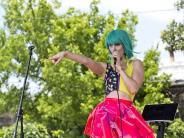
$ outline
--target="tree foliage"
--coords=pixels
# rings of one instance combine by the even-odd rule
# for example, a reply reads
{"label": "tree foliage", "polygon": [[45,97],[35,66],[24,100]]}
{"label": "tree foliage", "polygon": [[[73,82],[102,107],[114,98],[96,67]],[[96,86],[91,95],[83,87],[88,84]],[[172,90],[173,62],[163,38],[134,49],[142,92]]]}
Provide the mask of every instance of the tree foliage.
{"label": "tree foliage", "polygon": [[175,4],[175,5],[178,11],[179,10],[184,10],[184,0],[178,0]]}
{"label": "tree foliage", "polygon": [[[30,131],[30,137],[36,136],[32,135],[32,131],[46,136],[60,138],[84,137],[83,134],[84,127],[89,113],[97,103],[99,103],[104,97],[104,92],[103,79],[96,76],[84,66],[69,60],[65,59],[59,64],[55,66],[47,59],[60,51],[67,50],[76,53],[85,55],[97,61],[108,62],[108,51],[104,45],[105,37],[109,31],[117,27],[128,31],[132,38],[134,45],[136,45],[136,39],[134,35],[135,27],[138,22],[137,16],[127,10],[123,12],[118,18],[111,13],[102,16],[99,12],[98,5],[99,1],[94,0],[90,5],[90,12],[82,12],[72,8],[68,9],[65,13],[56,14],[55,10],[63,6],[56,0],[52,4],[45,0],[6,0],[2,3],[5,10],[5,23],[7,30],[0,30],[0,66],[0,113],[9,112],[16,113],[17,106],[21,89],[20,84],[10,83],[13,77],[21,83],[25,76],[25,72],[29,55],[28,46],[32,45],[35,47],[31,64],[29,75],[29,82],[26,87],[26,92],[24,102],[24,113],[26,122],[36,122],[29,126],[25,129],[27,135]],[[145,104],[154,103],[171,102],[165,96],[163,92],[164,88],[169,86],[169,76],[165,75],[158,76],[159,53],[154,50],[152,50],[146,54],[144,61],[145,69],[145,82],[135,100],[136,105],[141,112]],[[1,136],[8,136],[13,127],[9,128],[2,128],[0,132]],[[36,88],[33,89],[32,83],[36,83]],[[42,133],[40,129],[40,124],[44,132]],[[35,125],[37,127],[32,129]]]}
{"label": "tree foliage", "polygon": [[[48,130],[51,136],[52,135],[62,134],[63,137],[78,137],[83,136],[83,131],[87,117],[92,108],[103,99],[103,81],[89,71],[83,66],[68,60],[65,60],[56,66],[52,65],[47,59],[52,55],[60,51],[65,50],[86,55],[98,61],[107,61],[108,53],[104,46],[104,40],[107,33],[118,25],[118,28],[120,28],[128,30],[131,36],[134,36],[134,28],[137,23],[137,17],[128,11],[122,13],[117,22],[114,15],[110,13],[106,16],[99,14],[98,5],[99,1],[93,1],[90,6],[90,13],[82,12],[70,7],[66,13],[58,15],[54,12],[54,8],[58,7],[58,3],[51,4],[44,0],[32,0],[26,1],[9,0],[4,1],[5,15],[5,24],[8,29],[8,36],[1,30],[1,39],[3,40],[1,44],[1,77],[2,84],[7,88],[6,92],[1,94],[4,96],[1,112],[7,111],[2,107],[7,107],[6,109],[13,112],[16,111],[15,103],[18,103],[18,95],[12,102],[8,97],[15,95],[16,91],[19,96],[19,88],[17,88],[15,84],[11,84],[8,83],[12,76],[16,76],[20,80],[24,78],[28,56],[29,56],[27,48],[30,45],[35,46],[29,77],[30,82],[34,82],[42,87],[33,97],[30,93],[25,95],[29,100],[25,99],[24,104],[28,104],[24,108],[24,112],[33,120],[44,125]],[[31,89],[29,82],[27,85],[27,90]],[[121,19],[125,18],[126,22]],[[29,104],[26,103],[30,100]],[[8,58],[4,58],[5,55]]]}
{"label": "tree foliage", "polygon": [[[166,45],[166,50],[170,53],[170,57],[171,57],[173,61],[174,59],[174,52],[178,50],[181,51],[183,51],[184,49],[184,23],[182,22],[177,22],[174,20],[168,24],[166,29],[161,32],[161,38],[164,43],[166,43],[167,47]],[[176,8],[179,10],[184,10],[184,1],[182,0],[181,0],[176,3]]]}
{"label": "tree foliage", "polygon": [[166,30],[162,31],[161,36],[163,42],[167,44],[166,49],[168,52],[169,50],[170,56],[174,58],[174,51],[180,50],[183,51],[184,49],[184,24],[182,23],[177,23],[177,22],[173,20],[169,25],[168,25]]}
{"label": "tree foliage", "polygon": [[[25,137],[34,138],[49,138],[49,135],[47,131],[47,128],[41,124],[35,123],[24,123],[24,133],[25,131],[24,135]],[[13,128],[14,130],[14,125],[10,127],[3,127],[0,131],[0,137],[7,138],[13,137],[12,132]],[[18,129],[18,130],[17,133],[18,131],[17,135],[20,136],[20,129]]]}
{"label": "tree foliage", "polygon": [[172,102],[170,100],[164,92],[164,89],[169,87],[170,85],[170,76],[166,74],[158,74],[159,68],[160,53],[155,48],[151,48],[150,50],[146,52],[143,63],[144,63],[144,68],[145,72],[144,73],[145,77],[143,85],[137,94],[135,102],[141,112],[144,107],[144,105],[149,104],[155,104],[168,103]]}

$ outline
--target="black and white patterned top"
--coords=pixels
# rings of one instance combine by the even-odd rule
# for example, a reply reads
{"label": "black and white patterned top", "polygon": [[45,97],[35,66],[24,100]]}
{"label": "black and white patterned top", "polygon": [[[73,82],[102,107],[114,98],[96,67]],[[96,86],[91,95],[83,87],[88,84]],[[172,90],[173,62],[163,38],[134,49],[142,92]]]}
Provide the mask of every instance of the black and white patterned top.
{"label": "black and white patterned top", "polygon": [[111,92],[115,90],[118,90],[119,88],[119,75],[117,73],[110,64],[107,64],[106,72],[104,80],[105,88],[105,94],[107,95]]}

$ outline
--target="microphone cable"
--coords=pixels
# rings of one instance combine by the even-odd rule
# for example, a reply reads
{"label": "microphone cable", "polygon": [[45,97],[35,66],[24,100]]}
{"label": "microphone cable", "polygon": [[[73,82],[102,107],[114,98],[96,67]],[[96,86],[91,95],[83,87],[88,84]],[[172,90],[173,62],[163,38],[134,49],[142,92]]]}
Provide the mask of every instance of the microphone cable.
{"label": "microphone cable", "polygon": [[122,138],[123,138],[123,134],[122,121],[122,117],[123,119],[122,114],[120,107],[120,103],[119,92],[119,88],[120,76],[117,72],[116,65],[117,60],[114,56],[114,66],[117,80],[116,86],[117,84],[116,88],[118,89],[116,89],[118,98],[118,106],[120,115],[121,125]]}

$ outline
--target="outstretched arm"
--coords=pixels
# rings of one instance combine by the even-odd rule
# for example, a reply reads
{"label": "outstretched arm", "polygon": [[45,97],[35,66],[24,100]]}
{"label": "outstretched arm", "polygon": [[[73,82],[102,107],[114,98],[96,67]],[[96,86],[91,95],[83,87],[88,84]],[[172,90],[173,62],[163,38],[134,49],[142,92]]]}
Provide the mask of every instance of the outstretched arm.
{"label": "outstretched arm", "polygon": [[97,62],[96,62],[93,60],[85,56],[77,54],[72,53],[68,51],[63,51],[51,57],[50,59],[54,64],[58,64],[63,58],[67,58],[79,63],[83,64],[84,65],[88,68],[94,73],[101,76],[103,75],[105,71],[106,65],[105,63]]}

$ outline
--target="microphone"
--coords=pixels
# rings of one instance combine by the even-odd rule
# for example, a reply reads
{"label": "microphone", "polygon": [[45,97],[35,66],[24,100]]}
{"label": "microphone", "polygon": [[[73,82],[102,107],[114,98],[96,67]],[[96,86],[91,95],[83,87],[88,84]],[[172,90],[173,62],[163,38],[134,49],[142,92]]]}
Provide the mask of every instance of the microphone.
{"label": "microphone", "polygon": [[32,55],[32,52],[35,47],[32,45],[28,47],[29,51],[29,54]]}
{"label": "microphone", "polygon": [[29,50],[33,50],[35,47],[32,45],[28,47]]}
{"label": "microphone", "polygon": [[114,65],[116,65],[117,59],[118,58],[114,57]]}

